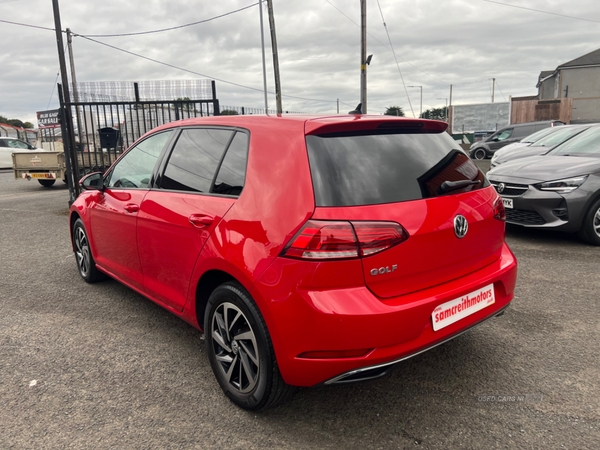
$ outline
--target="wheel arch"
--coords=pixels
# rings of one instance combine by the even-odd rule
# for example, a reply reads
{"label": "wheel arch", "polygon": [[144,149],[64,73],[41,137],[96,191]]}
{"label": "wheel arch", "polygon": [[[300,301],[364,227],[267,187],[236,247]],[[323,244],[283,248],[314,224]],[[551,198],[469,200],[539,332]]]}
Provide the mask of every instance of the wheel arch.
{"label": "wheel arch", "polygon": [[196,286],[195,299],[195,307],[196,317],[199,327],[204,330],[205,309],[209,298],[213,291],[220,285],[229,281],[241,282],[230,274],[224,271],[216,269],[212,269],[205,272],[200,278]]}
{"label": "wheel arch", "polygon": [[72,212],[71,211],[69,224],[70,224],[69,230],[70,232],[71,241],[73,252],[75,249],[74,250],[73,234],[73,227],[75,223],[78,219],[81,219],[80,215],[76,212]]}

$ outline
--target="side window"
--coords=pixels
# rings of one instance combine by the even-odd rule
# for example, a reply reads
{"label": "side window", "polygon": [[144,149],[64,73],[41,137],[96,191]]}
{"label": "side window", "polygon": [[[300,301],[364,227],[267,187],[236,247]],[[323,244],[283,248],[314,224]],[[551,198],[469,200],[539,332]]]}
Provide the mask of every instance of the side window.
{"label": "side window", "polygon": [[215,181],[213,192],[218,194],[233,195],[239,195],[243,188],[245,179],[248,150],[248,134],[241,132],[237,132],[228,149]]}
{"label": "side window", "polygon": [[107,188],[144,189],[148,188],[152,173],[162,150],[171,136],[172,130],[149,136],[126,153],[113,169]]}
{"label": "side window", "polygon": [[8,140],[8,146],[12,148],[22,148],[27,149],[29,148],[27,144],[27,143],[17,140]]}
{"label": "side window", "polygon": [[161,181],[161,189],[208,193],[224,151],[232,136],[232,130],[193,128],[183,130],[171,154]]}
{"label": "side window", "polygon": [[513,132],[513,129],[509,129],[505,130],[497,136],[497,140],[500,141],[510,138]]}

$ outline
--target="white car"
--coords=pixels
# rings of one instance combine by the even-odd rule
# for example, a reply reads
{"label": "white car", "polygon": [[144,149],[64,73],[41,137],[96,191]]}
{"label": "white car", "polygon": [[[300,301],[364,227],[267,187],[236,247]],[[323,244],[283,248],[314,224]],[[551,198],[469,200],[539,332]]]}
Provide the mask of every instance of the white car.
{"label": "white car", "polygon": [[28,151],[44,151],[41,149],[37,148],[26,142],[15,138],[9,137],[0,137],[0,169],[5,168],[12,168],[12,153],[19,152]]}

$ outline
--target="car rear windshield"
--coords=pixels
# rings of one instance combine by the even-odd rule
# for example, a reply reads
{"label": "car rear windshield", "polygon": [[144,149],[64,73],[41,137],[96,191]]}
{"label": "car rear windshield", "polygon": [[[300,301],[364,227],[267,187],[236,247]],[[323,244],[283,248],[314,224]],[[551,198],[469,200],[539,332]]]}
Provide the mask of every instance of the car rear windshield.
{"label": "car rear windshield", "polygon": [[487,187],[488,182],[476,166],[446,132],[437,134],[354,134],[308,135],[306,139],[316,202],[316,206],[358,206],[400,202],[456,194]]}

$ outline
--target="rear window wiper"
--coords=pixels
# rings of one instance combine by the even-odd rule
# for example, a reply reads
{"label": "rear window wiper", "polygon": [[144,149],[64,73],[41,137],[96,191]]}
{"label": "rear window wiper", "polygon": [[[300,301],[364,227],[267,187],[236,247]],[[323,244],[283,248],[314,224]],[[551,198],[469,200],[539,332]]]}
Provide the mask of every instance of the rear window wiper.
{"label": "rear window wiper", "polygon": [[481,180],[461,180],[457,181],[444,181],[438,189],[438,194],[443,194],[448,192],[454,190],[469,186],[480,184]]}

